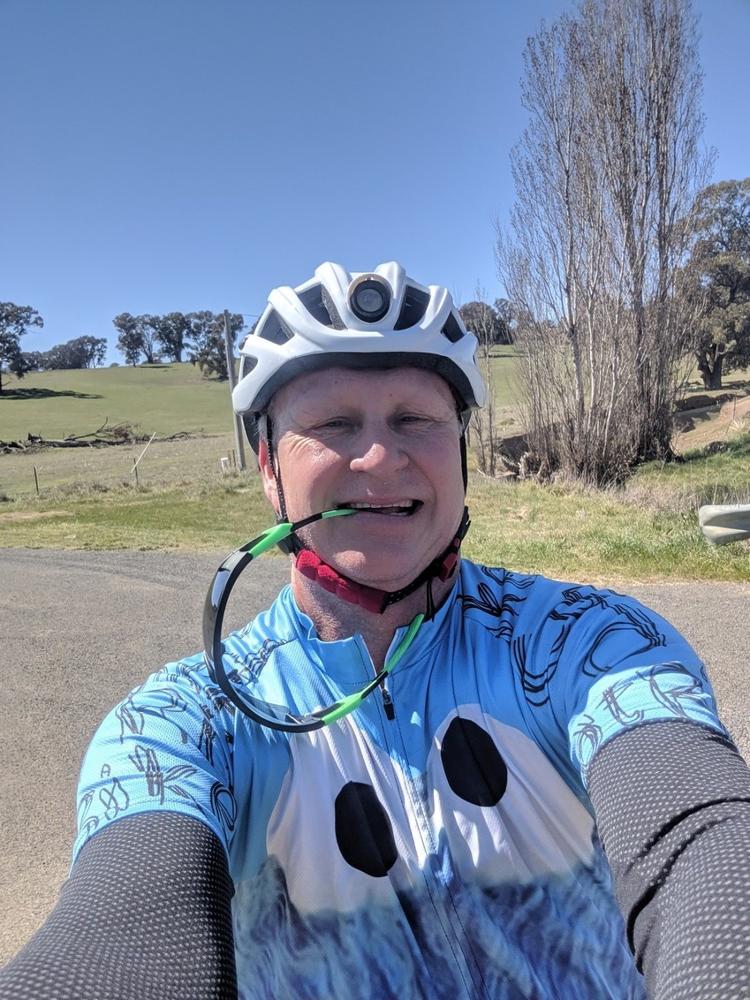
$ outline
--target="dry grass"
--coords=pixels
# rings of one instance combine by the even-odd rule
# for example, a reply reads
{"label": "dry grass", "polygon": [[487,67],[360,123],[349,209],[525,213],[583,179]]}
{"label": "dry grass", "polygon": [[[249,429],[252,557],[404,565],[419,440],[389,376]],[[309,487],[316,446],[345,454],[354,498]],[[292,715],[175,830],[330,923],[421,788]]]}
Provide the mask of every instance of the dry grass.
{"label": "dry grass", "polygon": [[[144,444],[80,449],[47,449],[0,456],[0,490],[12,498],[28,498],[36,496],[35,467],[42,497],[48,496],[53,489],[64,495],[81,495],[92,492],[105,492],[124,484],[135,485],[135,477],[130,470],[143,450]],[[234,446],[233,434],[226,434],[166,442],[152,442],[138,467],[140,485],[156,487],[221,479],[218,459],[227,455]],[[254,457],[249,453],[249,463]]]}

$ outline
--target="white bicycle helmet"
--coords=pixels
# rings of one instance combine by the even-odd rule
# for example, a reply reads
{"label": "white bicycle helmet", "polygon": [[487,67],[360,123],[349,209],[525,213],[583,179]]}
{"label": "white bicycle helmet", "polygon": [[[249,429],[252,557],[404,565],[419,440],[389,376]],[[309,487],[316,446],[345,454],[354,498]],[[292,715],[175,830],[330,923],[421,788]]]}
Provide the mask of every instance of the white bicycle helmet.
{"label": "white bicycle helmet", "polygon": [[337,365],[360,368],[414,366],[437,372],[450,384],[464,413],[483,405],[487,391],[476,363],[477,339],[467,331],[446,287],[424,286],[407,277],[403,268],[396,262],[381,263],[374,272],[350,273],[339,265],[328,262],[317,267],[314,277],[296,288],[282,287],[271,290],[266,308],[253,331],[242,344],[239,380],[233,392],[234,411],[242,415],[251,445],[257,449],[257,417],[266,410],[274,393],[297,375]]}

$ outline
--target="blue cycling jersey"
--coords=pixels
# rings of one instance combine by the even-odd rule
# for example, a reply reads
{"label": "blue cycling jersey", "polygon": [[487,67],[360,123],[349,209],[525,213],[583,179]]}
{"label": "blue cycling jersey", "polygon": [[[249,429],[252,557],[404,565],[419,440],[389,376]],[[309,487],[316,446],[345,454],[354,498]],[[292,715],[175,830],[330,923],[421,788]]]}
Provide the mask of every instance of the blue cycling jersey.
{"label": "blue cycling jersey", "polygon": [[[118,818],[149,810],[172,810],[192,816],[211,827],[225,848],[235,886],[233,921],[240,997],[383,997],[632,998],[646,995],[629,950],[586,792],[586,772],[597,749],[621,731],[659,719],[691,719],[723,732],[709,684],[698,656],[670,624],[629,597],[464,562],[451,594],[386,681],[389,706],[377,690],[355,712],[324,730],[291,735],[261,727],[236,712],[209,677],[201,654],[168,665],[130,694],[102,723],[85,758],[79,790],[78,852],[88,838]],[[323,643],[286,587],[268,611],[225,640],[226,655],[240,675],[258,679],[268,700],[294,705],[327,704],[360,689],[374,674],[362,637]]]}

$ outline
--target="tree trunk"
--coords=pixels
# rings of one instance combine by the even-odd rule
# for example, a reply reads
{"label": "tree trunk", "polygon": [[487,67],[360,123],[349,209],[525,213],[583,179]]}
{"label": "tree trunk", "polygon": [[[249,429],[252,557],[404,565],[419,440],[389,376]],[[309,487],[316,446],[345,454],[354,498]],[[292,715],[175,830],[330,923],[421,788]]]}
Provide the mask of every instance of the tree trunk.
{"label": "tree trunk", "polygon": [[714,357],[709,357],[707,352],[703,352],[697,356],[697,362],[705,390],[713,390],[722,388],[723,365],[723,355],[716,352]]}
{"label": "tree trunk", "polygon": [[716,360],[712,370],[710,374],[709,383],[705,385],[706,388],[716,390],[722,388],[723,360],[723,356],[719,355]]}

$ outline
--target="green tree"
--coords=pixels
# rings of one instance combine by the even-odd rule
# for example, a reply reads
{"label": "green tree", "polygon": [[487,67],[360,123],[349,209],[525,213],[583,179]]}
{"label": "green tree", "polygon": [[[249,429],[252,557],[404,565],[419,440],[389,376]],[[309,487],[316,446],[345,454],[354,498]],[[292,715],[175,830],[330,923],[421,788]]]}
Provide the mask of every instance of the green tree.
{"label": "green tree", "polygon": [[743,180],[727,180],[706,187],[697,197],[695,232],[696,240],[688,269],[694,293],[705,297],[706,310],[699,331],[700,337],[696,352],[698,367],[706,388],[721,389],[723,374],[750,366],[750,177]]}
{"label": "green tree", "polygon": [[82,336],[62,344],[56,345],[48,351],[41,355],[41,366],[46,370],[82,369],[103,364],[107,346],[106,338],[97,338],[90,336]]}
{"label": "green tree", "polygon": [[191,332],[191,325],[190,318],[181,312],[172,312],[163,316],[151,316],[150,324],[154,332],[155,339],[163,349],[167,356],[177,363],[182,362],[182,354],[186,347],[186,342]]}
{"label": "green tree", "polygon": [[139,363],[141,355],[146,353],[144,336],[145,316],[134,316],[126,312],[116,316],[113,320],[113,324],[118,332],[117,348],[123,355],[127,363],[135,366]]}
{"label": "green tree", "polygon": [[492,345],[511,343],[510,331],[507,323],[496,307],[486,302],[476,300],[461,306],[459,310],[467,329],[475,333],[482,343],[488,342]]}
{"label": "green tree", "polygon": [[2,382],[3,364],[20,379],[29,370],[26,366],[20,346],[20,338],[26,334],[31,326],[43,327],[44,321],[40,314],[30,306],[20,306],[11,302],[2,302],[0,306],[0,394],[2,390]]}
{"label": "green tree", "polygon": [[30,352],[22,352],[22,361],[25,374],[33,371],[41,371],[45,370],[45,364],[46,352],[34,351]]}
{"label": "green tree", "polygon": [[[220,381],[228,378],[224,337],[224,314],[215,314],[209,311],[200,311],[189,314],[191,343],[189,359],[192,364],[198,366],[204,376],[215,375]],[[230,314],[229,321],[231,341],[234,346],[238,334],[244,329],[244,320],[241,314]]]}

